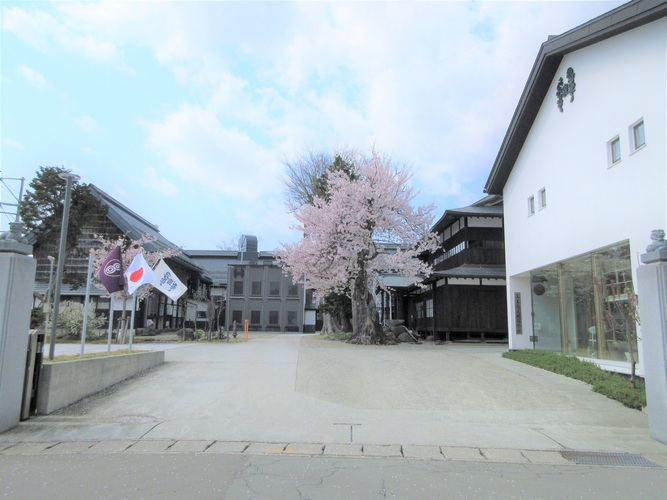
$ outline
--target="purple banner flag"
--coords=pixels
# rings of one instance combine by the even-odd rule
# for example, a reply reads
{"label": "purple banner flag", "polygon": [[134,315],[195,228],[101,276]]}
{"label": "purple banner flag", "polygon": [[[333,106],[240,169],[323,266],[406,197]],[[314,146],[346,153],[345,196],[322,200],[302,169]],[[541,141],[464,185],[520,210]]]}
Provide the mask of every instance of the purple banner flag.
{"label": "purple banner flag", "polygon": [[124,285],[121,252],[120,246],[116,246],[107,257],[99,270],[100,281],[109,293],[112,293],[123,289]]}

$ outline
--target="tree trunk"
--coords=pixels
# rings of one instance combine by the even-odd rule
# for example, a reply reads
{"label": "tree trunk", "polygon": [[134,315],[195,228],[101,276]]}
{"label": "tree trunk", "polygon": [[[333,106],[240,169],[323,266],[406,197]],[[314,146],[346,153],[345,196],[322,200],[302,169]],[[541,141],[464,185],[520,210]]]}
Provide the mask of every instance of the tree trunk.
{"label": "tree trunk", "polygon": [[127,327],[126,306],[127,300],[127,296],[123,293],[123,301],[122,312],[121,317],[119,321],[119,326],[118,333],[116,339],[116,343],[122,345],[125,343],[125,339]]}
{"label": "tree trunk", "polygon": [[368,345],[371,344],[385,344],[385,335],[380,325],[375,302],[372,295],[368,289],[368,282],[366,270],[363,266],[352,286],[352,317],[353,335],[348,342]]}
{"label": "tree trunk", "polygon": [[341,330],[335,317],[332,314],[324,312],[323,315],[323,325],[321,333],[325,335],[329,334],[333,334],[340,333]]}
{"label": "tree trunk", "polygon": [[346,314],[342,312],[339,315],[339,323],[341,326],[341,330],[346,332],[350,332],[353,331],[352,323],[351,323],[350,319],[347,314]]}

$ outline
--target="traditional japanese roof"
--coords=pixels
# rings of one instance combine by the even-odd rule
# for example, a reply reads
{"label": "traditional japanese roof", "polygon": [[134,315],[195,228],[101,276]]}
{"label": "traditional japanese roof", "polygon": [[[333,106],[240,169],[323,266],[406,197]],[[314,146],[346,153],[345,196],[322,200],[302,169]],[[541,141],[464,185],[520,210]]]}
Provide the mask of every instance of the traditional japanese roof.
{"label": "traditional japanese roof", "polygon": [[503,217],[502,196],[492,195],[484,198],[476,202],[469,206],[455,209],[447,209],[442,216],[432,228],[433,232],[444,229],[456,220],[464,216],[491,217]]}
{"label": "traditional japanese roof", "polygon": [[[73,287],[71,284],[66,283],[62,283],[60,292],[62,297],[81,297],[85,294],[86,286]],[[49,287],[49,283],[45,281],[35,281],[34,288],[34,293],[42,297],[46,296]],[[95,283],[91,283],[90,290],[90,297],[99,296],[108,296],[109,294],[104,288],[98,287]]]}
{"label": "traditional japanese roof", "polygon": [[503,189],[545,98],[549,90],[562,59],[565,55],[667,16],[667,0],[636,0],[628,3],[558,36],[550,37],[542,44],[491,171],[483,191],[492,194],[502,194]]}
{"label": "traditional japanese roof", "polygon": [[148,243],[145,246],[146,250],[152,252],[169,249],[182,251],[179,255],[169,258],[176,261],[193,270],[203,273],[203,268],[195,263],[186,252],[163,236],[159,231],[158,227],[137,214],[97,187],[92,184],[88,185],[92,193],[108,208],[107,216],[118,228],[121,232],[131,239],[139,239],[146,235],[155,238],[154,242]]}
{"label": "traditional japanese roof", "polygon": [[378,282],[379,286],[383,288],[403,288],[410,287],[414,284],[414,280],[410,278],[396,275],[383,275],[378,277]]}
{"label": "traditional japanese roof", "polygon": [[432,282],[444,278],[463,278],[486,279],[506,279],[506,273],[505,266],[491,265],[463,265],[458,267],[441,271],[434,271],[424,282]]}

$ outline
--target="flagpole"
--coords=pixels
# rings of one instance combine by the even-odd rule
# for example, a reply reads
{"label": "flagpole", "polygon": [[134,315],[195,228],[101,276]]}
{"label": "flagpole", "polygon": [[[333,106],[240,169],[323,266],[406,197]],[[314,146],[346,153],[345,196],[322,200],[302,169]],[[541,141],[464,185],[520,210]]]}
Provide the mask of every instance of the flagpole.
{"label": "flagpole", "polygon": [[113,326],[114,310],[114,303],[115,293],[111,293],[110,305],[109,314],[108,337],[107,342],[107,353],[110,353],[111,349],[111,343]]}
{"label": "flagpole", "polygon": [[130,323],[129,349],[130,353],[132,350],[133,339],[134,331],[134,322],[135,318],[136,302],[136,293],[134,293],[133,296],[132,307]]}
{"label": "flagpole", "polygon": [[92,268],[93,258],[93,253],[92,248],[89,253],[88,265],[87,280],[84,307],[81,338],[81,351],[79,355],[84,356],[86,331],[87,327],[88,311],[90,293],[91,281]]}

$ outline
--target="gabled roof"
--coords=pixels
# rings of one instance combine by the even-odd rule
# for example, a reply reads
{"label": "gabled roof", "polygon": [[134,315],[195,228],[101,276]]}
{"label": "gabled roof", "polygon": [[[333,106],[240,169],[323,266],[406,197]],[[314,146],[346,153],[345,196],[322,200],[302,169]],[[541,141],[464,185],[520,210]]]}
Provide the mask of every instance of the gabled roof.
{"label": "gabled roof", "polygon": [[492,194],[502,194],[503,189],[543,102],[551,87],[554,77],[564,55],[602,41],[665,17],[667,13],[667,0],[636,0],[623,5],[580,26],[555,37],[551,37],[543,43],[538,54],[485,186],[484,192]]}
{"label": "gabled roof", "polygon": [[200,273],[203,273],[203,268],[195,263],[182,249],[162,236],[157,227],[131,210],[97,187],[92,184],[87,185],[95,196],[108,208],[107,216],[119,229],[121,232],[131,239],[139,239],[146,235],[153,237],[154,241],[145,245],[146,250],[152,252],[169,249],[182,251],[177,255],[169,259],[179,262],[185,266]]}

